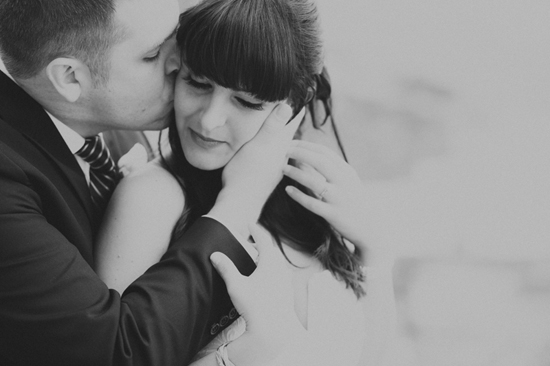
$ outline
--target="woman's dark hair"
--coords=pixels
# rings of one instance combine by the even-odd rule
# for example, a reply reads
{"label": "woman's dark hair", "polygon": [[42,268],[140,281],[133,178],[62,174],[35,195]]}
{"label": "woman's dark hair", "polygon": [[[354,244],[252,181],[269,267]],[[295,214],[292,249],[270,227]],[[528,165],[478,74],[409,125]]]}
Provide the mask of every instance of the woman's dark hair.
{"label": "woman's dark hair", "polygon": [[[317,129],[332,118],[330,82],[326,71],[322,65],[322,50],[315,6],[308,0],[206,0],[181,15],[177,38],[183,61],[195,76],[206,78],[226,88],[245,91],[264,101],[273,102],[288,98],[295,113],[307,106],[309,117]],[[309,194],[307,189],[289,178],[284,177],[265,204],[259,221],[273,236],[284,255],[283,241],[299,250],[315,255],[327,269],[354,291],[358,297],[365,293],[360,283],[364,280],[358,255],[350,252],[344,244],[342,238],[325,219],[307,210],[290,198],[285,191],[285,186],[292,185]],[[184,190],[187,208],[175,229],[174,235],[179,236],[196,220],[211,209],[221,188],[221,176],[223,168],[211,171],[203,171],[192,166],[184,156],[174,121],[169,128],[169,140],[173,155],[165,161],[166,166],[177,178]]]}

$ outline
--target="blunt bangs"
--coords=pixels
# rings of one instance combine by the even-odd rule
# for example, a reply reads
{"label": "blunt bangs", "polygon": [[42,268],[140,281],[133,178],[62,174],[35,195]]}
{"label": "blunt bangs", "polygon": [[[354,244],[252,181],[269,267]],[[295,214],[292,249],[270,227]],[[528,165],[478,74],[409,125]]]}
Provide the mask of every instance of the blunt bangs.
{"label": "blunt bangs", "polygon": [[285,18],[292,16],[287,10],[274,2],[267,0],[214,0],[201,3],[181,15],[177,39],[181,49],[183,62],[188,66],[192,73],[200,77],[205,77],[223,87],[246,92],[263,101],[272,102],[289,98],[300,74],[297,58],[293,51],[291,30]]}

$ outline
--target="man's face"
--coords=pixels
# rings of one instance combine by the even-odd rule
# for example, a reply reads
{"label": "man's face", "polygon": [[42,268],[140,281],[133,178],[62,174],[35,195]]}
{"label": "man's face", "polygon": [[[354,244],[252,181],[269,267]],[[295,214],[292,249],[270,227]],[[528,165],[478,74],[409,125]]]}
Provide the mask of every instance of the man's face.
{"label": "man's face", "polygon": [[117,0],[116,5],[115,23],[124,30],[125,35],[121,41],[113,45],[108,56],[109,77],[107,82],[94,88],[89,95],[92,112],[100,130],[112,129],[145,130],[157,130],[166,127],[173,107],[173,93],[175,76],[179,65],[179,53],[176,48],[175,31],[178,23],[179,7],[177,0]]}

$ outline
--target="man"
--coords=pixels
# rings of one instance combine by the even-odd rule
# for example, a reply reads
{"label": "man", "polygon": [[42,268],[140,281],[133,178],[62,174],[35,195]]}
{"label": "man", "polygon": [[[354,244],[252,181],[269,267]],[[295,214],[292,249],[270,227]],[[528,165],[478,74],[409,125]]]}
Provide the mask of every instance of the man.
{"label": "man", "polygon": [[[254,221],[280,176],[271,172],[274,164],[284,164],[284,150],[262,155],[257,153],[258,146],[290,139],[293,127],[284,127],[290,115],[289,108],[279,107],[268,119],[259,134],[236,155],[224,173],[224,187],[209,217],[202,218],[178,241],[171,246],[161,261],[132,284],[122,296],[106,287],[93,271],[93,239],[101,219],[101,202],[106,195],[93,183],[97,176],[89,162],[78,154],[86,144],[85,139],[111,129],[145,130],[165,128],[172,111],[174,78],[179,66],[174,37],[179,11],[176,0],[0,0],[0,49],[9,75],[0,72],[0,365],[185,365],[194,353],[226,325],[225,318],[231,309],[222,285],[208,259],[212,252],[221,251],[229,256],[241,271],[247,274],[254,270],[254,263],[231,232],[247,236],[247,223]],[[262,285],[263,263],[249,279],[241,277],[227,260],[222,257],[217,263],[231,290],[238,310],[248,316],[250,332],[269,325],[261,324],[262,318],[271,318],[275,333],[284,334],[284,317],[293,311],[288,300],[282,309],[258,309],[251,294],[264,289],[260,297],[276,292]],[[268,344],[283,338],[263,339],[250,335],[235,345],[229,352],[253,348],[270,352],[275,346]],[[238,355],[231,359],[245,365],[259,361]]]}

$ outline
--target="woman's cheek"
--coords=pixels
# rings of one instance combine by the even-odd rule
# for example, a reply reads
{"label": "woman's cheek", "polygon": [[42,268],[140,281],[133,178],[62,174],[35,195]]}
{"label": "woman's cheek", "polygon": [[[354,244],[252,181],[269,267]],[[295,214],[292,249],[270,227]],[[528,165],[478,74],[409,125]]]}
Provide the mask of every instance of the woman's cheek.
{"label": "woman's cheek", "polygon": [[257,133],[261,127],[264,121],[258,116],[257,112],[252,114],[252,116],[248,115],[241,115],[240,118],[233,119],[231,126],[231,131],[233,143],[232,144],[234,150],[240,149],[243,145],[252,139]]}
{"label": "woman's cheek", "polygon": [[194,114],[199,108],[200,110],[200,105],[201,101],[199,96],[195,95],[194,93],[190,93],[182,92],[181,97],[179,101],[180,105],[179,111],[182,116],[189,116]]}

